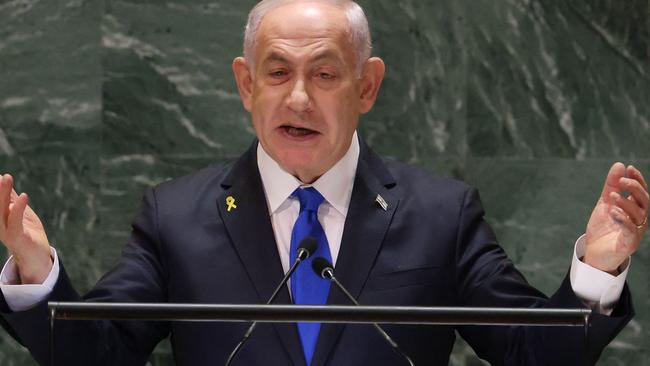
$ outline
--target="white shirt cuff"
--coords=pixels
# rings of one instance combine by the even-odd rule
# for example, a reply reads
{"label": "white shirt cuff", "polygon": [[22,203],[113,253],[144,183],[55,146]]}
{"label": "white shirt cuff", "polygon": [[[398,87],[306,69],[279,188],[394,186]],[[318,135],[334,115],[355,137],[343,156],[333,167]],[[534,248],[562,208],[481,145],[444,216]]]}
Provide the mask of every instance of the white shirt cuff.
{"label": "white shirt cuff", "polygon": [[14,284],[19,282],[19,277],[14,258],[11,255],[4,266],[0,275],[0,288],[9,307],[12,311],[23,311],[29,309],[48,297],[57,281],[59,274],[59,263],[57,254],[55,249],[50,247],[53,260],[52,270],[42,284]]}
{"label": "white shirt cuff", "polygon": [[595,268],[583,262],[579,259],[584,256],[586,249],[586,235],[583,235],[576,241],[570,275],[570,280],[573,291],[583,302],[593,310],[605,315],[610,315],[618,302],[625,283],[626,278],[631,261],[630,257],[619,269],[619,275],[615,276]]}

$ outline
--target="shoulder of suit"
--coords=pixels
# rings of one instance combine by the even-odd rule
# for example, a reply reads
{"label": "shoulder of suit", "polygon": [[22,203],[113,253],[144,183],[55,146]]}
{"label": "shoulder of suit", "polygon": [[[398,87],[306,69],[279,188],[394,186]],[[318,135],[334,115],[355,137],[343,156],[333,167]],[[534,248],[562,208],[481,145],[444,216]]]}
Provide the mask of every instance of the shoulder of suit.
{"label": "shoulder of suit", "polygon": [[152,187],[157,196],[178,195],[182,195],[186,197],[189,195],[193,196],[201,192],[209,191],[213,193],[215,189],[221,189],[220,183],[232,168],[234,161],[230,161],[213,164],[183,176],[170,179]]}
{"label": "shoulder of suit", "polygon": [[428,192],[432,194],[439,193],[446,195],[463,195],[473,187],[460,180],[435,173],[421,167],[405,163],[389,158],[382,158],[383,162],[388,170],[394,178],[396,183],[396,188],[398,188],[405,194],[409,194],[421,192]]}

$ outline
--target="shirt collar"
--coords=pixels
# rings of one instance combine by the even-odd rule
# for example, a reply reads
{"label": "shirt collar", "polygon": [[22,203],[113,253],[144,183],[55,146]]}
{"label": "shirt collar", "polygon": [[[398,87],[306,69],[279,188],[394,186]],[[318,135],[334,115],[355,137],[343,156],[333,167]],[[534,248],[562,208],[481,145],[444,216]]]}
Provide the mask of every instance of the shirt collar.
{"label": "shirt collar", "polygon": [[345,155],[331,168],[311,185],[305,184],[292,175],[282,169],[279,164],[270,157],[258,142],[257,149],[257,159],[258,167],[267,199],[269,214],[273,214],[291,194],[295,189],[301,186],[312,186],[320,192],[328,203],[344,216],[346,216],[352,192],[358,161],[360,148],[357,134],[355,130],[349,149]]}

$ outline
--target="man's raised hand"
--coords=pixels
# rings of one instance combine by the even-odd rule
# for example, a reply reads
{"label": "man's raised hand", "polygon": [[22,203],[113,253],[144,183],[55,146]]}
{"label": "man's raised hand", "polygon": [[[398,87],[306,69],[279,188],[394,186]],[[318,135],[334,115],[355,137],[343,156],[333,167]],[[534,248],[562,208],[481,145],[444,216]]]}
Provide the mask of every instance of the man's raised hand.
{"label": "man's raised hand", "polygon": [[632,166],[625,167],[622,163],[615,163],[610,169],[601,195],[592,213],[587,227],[586,238],[586,250],[583,261],[593,267],[616,275],[619,265],[624,263],[629,256],[636,251],[648,227],[648,210],[650,206],[650,198],[648,192],[648,186],[639,170]]}
{"label": "man's raised hand", "polygon": [[50,272],[52,267],[52,262],[49,243],[43,226],[39,218],[28,205],[28,196],[24,193],[18,195],[13,189],[13,178],[8,174],[0,175],[0,240],[14,257],[22,284],[39,284],[43,282]]}

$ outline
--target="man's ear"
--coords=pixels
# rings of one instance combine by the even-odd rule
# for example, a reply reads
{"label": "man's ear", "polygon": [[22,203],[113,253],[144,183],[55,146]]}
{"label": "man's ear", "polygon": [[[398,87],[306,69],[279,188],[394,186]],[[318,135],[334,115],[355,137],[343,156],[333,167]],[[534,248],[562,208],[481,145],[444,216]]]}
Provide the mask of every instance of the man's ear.
{"label": "man's ear", "polygon": [[364,65],[361,81],[360,110],[362,114],[370,111],[375,103],[385,72],[385,65],[382,59],[375,57],[371,57]]}
{"label": "man's ear", "polygon": [[249,112],[251,112],[252,99],[253,81],[252,75],[249,69],[249,67],[246,61],[243,57],[238,57],[233,60],[232,67],[237,86],[244,108]]}

